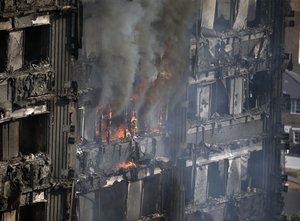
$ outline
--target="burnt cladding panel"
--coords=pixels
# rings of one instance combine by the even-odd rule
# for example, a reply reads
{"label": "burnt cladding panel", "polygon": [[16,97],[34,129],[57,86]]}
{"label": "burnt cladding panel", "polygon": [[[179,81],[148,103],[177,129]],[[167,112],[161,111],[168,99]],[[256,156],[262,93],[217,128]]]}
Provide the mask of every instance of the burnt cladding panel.
{"label": "burnt cladding panel", "polygon": [[145,216],[153,214],[159,211],[161,211],[161,200],[162,188],[161,177],[160,175],[156,175],[147,178],[143,180],[144,182],[143,198],[142,209],[142,215]]}
{"label": "burnt cladding panel", "polygon": [[47,216],[47,221],[60,220],[62,220],[61,210],[62,204],[62,196],[61,191],[55,190],[57,191],[52,191],[50,195],[49,193],[48,203]]}
{"label": "burnt cladding panel", "polygon": [[[49,149],[48,151],[52,159],[56,159],[53,162],[53,173],[54,177],[59,177],[62,169],[68,169],[67,146],[67,133],[64,133],[63,130],[64,125],[68,125],[69,119],[68,106],[68,102],[65,103],[57,101],[51,103],[52,108],[51,112],[50,121],[51,128],[50,129]],[[51,39],[50,54],[51,62],[53,66],[55,74],[55,92],[60,93],[64,91],[64,83],[69,81],[69,73],[70,57],[67,46],[67,39],[68,21],[67,17],[61,17],[53,20],[51,27]]]}
{"label": "burnt cladding panel", "polygon": [[171,207],[172,193],[172,187],[171,189],[172,183],[172,171],[170,170],[165,170],[161,177],[162,181],[161,180],[162,184],[161,203],[161,207],[162,207],[161,211],[166,212],[166,216],[169,217],[170,215]]}
{"label": "burnt cladding panel", "polygon": [[[68,156],[67,133],[63,133],[63,126],[68,124],[69,121],[68,104],[58,105],[54,101],[50,103],[51,108],[50,119],[50,132],[48,150],[49,156],[53,159],[52,166],[53,170],[52,171],[53,177],[58,178],[61,176],[61,171],[62,171],[68,168]],[[52,19],[50,34],[50,59],[55,75],[55,91],[58,93],[63,92],[63,88],[64,82],[69,81],[70,77],[69,75],[70,55],[67,47],[68,33],[68,16],[63,16],[61,17]],[[54,194],[50,193],[50,199],[48,205],[47,221],[57,220],[61,220],[66,211],[62,208],[65,202],[62,199],[61,191]]]}
{"label": "burnt cladding panel", "polygon": [[262,215],[264,211],[263,200],[263,194],[259,194],[249,197],[242,198],[239,202],[239,207],[234,209],[238,211],[236,211],[239,216],[239,220],[261,220]]}
{"label": "burnt cladding panel", "polygon": [[104,188],[100,190],[100,198],[96,200],[100,200],[98,213],[99,211],[98,217],[96,217],[96,220],[103,220],[116,221],[125,220],[125,210],[127,190],[128,186],[126,182],[122,182],[118,183],[115,183],[112,187],[108,188]]}
{"label": "burnt cladding panel", "polygon": [[27,220],[34,221],[43,221],[45,220],[46,204],[44,203],[36,203],[36,204],[20,207],[20,212],[19,221],[29,221]]}
{"label": "burnt cladding panel", "polygon": [[192,214],[187,215],[186,217],[186,221],[214,221],[214,220],[211,214],[197,211],[198,212],[196,212]]}

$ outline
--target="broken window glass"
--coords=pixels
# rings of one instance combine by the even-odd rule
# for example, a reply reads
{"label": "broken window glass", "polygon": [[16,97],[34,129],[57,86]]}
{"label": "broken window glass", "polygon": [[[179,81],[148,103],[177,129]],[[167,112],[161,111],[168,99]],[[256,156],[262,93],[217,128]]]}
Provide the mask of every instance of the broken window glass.
{"label": "broken window glass", "polygon": [[7,62],[7,54],[8,40],[8,36],[9,36],[7,31],[0,31],[0,49],[1,47],[0,54],[0,72],[4,72],[6,68]]}
{"label": "broken window glass", "polygon": [[24,32],[24,58],[25,64],[37,64],[41,62],[42,61],[47,59],[49,55],[49,50],[50,30],[50,26],[48,25],[44,25],[42,26],[38,26],[34,27],[26,28]]}

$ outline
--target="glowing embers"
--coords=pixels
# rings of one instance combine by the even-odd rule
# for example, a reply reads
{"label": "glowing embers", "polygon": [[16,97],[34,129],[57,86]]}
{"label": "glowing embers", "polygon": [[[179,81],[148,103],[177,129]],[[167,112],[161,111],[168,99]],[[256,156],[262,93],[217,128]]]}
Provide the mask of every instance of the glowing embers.
{"label": "glowing embers", "polygon": [[127,162],[119,163],[117,166],[117,168],[122,169],[127,169],[131,168],[136,167],[136,164],[134,162],[131,161]]}

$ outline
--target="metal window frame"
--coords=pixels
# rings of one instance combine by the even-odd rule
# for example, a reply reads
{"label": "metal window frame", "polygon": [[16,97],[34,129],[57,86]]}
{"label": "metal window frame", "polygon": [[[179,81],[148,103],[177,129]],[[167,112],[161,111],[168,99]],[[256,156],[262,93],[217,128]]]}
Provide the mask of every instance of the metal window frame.
{"label": "metal window frame", "polygon": [[291,99],[291,109],[290,113],[293,114],[300,114],[300,99]]}

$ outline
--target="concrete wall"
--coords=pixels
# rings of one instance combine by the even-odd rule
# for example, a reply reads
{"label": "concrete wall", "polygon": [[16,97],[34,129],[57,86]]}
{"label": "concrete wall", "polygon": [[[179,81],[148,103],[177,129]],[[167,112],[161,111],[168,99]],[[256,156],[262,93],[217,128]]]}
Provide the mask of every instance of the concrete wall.
{"label": "concrete wall", "polygon": [[[262,133],[262,121],[251,121],[251,122],[232,125],[222,127],[218,127],[218,125],[215,125],[215,129],[213,130],[208,130],[204,132],[204,138],[202,135],[201,129],[199,130],[198,135],[198,142],[203,141],[206,143],[212,144],[219,143],[228,143],[234,141],[232,140],[244,139],[254,137],[256,137]],[[195,143],[196,138],[196,134],[191,130],[191,134],[190,132],[187,137],[188,142],[193,143]]]}

